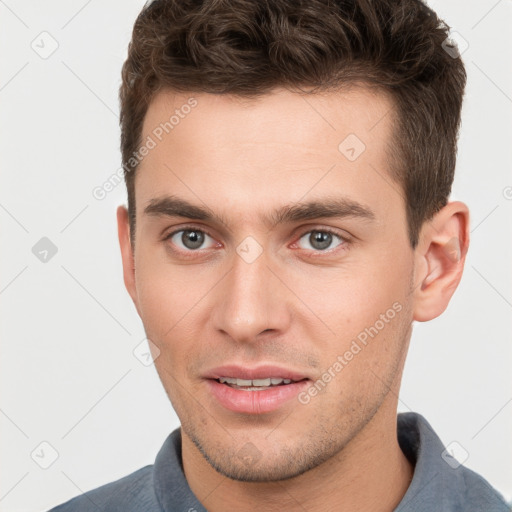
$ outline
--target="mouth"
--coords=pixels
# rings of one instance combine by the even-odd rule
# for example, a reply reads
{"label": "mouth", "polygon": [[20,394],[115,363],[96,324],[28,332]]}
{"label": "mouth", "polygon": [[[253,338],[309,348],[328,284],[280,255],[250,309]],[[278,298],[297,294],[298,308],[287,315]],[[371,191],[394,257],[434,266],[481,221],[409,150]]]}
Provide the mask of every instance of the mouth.
{"label": "mouth", "polygon": [[261,391],[278,386],[290,385],[293,382],[299,382],[306,379],[295,380],[277,377],[271,377],[260,379],[241,379],[229,377],[221,377],[215,380],[221,384],[225,384],[232,388],[247,391]]}
{"label": "mouth", "polygon": [[218,368],[204,376],[207,383],[209,392],[215,403],[232,412],[248,414],[262,414],[272,412],[284,407],[303,390],[308,386],[311,379],[302,374],[274,366],[264,366],[253,369],[245,367],[232,365]]}

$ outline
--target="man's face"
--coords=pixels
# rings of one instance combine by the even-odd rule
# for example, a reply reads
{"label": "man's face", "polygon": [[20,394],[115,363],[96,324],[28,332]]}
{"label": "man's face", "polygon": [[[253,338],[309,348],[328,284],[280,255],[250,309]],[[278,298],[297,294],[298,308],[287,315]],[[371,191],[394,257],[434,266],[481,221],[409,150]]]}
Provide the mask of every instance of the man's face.
{"label": "man's face", "polygon": [[[152,102],[145,118],[142,141],[154,140],[136,175],[136,225],[133,286],[129,287],[149,339],[160,350],[154,364],[182,425],[183,433],[220,473],[242,480],[276,480],[300,474],[341,451],[374,417],[396,422],[396,401],[412,318],[413,251],[409,245],[404,201],[399,185],[391,180],[386,153],[392,130],[391,102],[383,95],[360,89],[305,97],[280,89],[255,101],[240,101],[224,95],[160,93]],[[176,210],[156,202],[172,197],[208,211],[211,217],[165,215]],[[166,134],[161,126],[179,109],[179,119]],[[333,216],[318,208],[297,208],[309,202],[339,212]],[[222,377],[264,381],[222,383],[215,379]],[[198,103],[192,108],[183,107],[192,95]],[[267,387],[269,378],[293,380],[273,382],[278,385]]]}

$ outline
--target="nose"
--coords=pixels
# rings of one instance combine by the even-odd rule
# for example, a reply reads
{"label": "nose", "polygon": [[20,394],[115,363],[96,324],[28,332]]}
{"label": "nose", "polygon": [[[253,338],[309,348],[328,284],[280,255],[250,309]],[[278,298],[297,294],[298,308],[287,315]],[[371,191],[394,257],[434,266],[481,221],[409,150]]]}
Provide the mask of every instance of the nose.
{"label": "nose", "polygon": [[270,267],[268,259],[264,251],[255,261],[247,262],[235,252],[231,269],[221,282],[221,286],[216,287],[217,295],[211,318],[215,329],[227,335],[235,341],[247,343],[257,341],[263,333],[271,332],[275,335],[283,334],[289,326],[290,320],[289,305],[286,296],[286,288],[276,276],[276,269]]}

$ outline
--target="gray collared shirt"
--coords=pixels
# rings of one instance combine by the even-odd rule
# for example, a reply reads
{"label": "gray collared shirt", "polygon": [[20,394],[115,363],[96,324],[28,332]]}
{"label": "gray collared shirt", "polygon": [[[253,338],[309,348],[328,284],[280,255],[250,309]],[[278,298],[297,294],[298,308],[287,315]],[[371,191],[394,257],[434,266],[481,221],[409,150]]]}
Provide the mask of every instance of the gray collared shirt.
{"label": "gray collared shirt", "polygon": [[[414,474],[410,486],[394,512],[511,512],[510,508],[499,493],[484,479],[476,473],[460,464],[449,455],[441,441],[425,418],[418,413],[398,413],[398,439],[401,449],[414,466]],[[51,510],[50,512],[92,512],[97,511],[122,512],[207,512],[190,489],[185,477],[181,460],[181,432],[178,428],[169,435],[156,457],[155,464],[144,467],[118,480],[89,491]]]}

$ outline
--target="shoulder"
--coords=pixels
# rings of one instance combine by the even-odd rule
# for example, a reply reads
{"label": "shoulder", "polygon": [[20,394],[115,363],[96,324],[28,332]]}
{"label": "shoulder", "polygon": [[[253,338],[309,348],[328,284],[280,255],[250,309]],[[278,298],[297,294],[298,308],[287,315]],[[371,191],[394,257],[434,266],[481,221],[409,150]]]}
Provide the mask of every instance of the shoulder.
{"label": "shoulder", "polygon": [[413,478],[407,491],[395,512],[442,510],[446,512],[479,512],[484,510],[488,512],[511,512],[502,495],[481,476],[456,460],[425,418],[417,412],[398,413],[398,441],[403,452],[414,466]]}
{"label": "shoulder", "polygon": [[96,511],[123,512],[138,511],[142,510],[149,511],[159,511],[161,510],[154,492],[153,481],[153,465],[148,465],[124,477],[89,491],[66,502],[50,510],[49,512],[77,512]]}
{"label": "shoulder", "polygon": [[505,501],[503,496],[486,480],[481,476],[467,467],[461,466],[465,485],[465,495],[467,506],[475,507],[468,509],[478,511],[483,509],[481,507],[485,505],[486,512],[510,512],[512,509]]}

